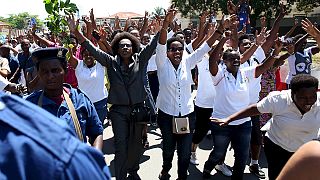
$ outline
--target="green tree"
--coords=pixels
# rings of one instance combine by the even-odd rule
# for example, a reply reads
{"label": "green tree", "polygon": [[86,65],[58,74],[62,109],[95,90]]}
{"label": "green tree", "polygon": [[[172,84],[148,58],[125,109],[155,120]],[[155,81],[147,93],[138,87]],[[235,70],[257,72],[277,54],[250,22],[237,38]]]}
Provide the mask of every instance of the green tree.
{"label": "green tree", "polygon": [[189,16],[193,16],[201,14],[204,10],[210,11],[214,10],[218,10],[219,6],[218,1],[220,0],[172,0],[172,4],[176,7],[177,7],[180,12],[181,12],[182,16],[186,17]]}
{"label": "green tree", "polygon": [[35,18],[36,19],[36,23],[40,26],[44,25],[43,24],[43,22],[39,19],[37,15],[32,15],[27,12],[22,12],[24,13],[14,14],[10,14],[8,18],[3,18],[3,21],[8,23],[13,27],[11,28],[20,29],[24,29],[28,28],[31,18]]}
{"label": "green tree", "polygon": [[67,31],[67,26],[66,15],[75,14],[78,10],[76,4],[70,2],[70,0],[44,0],[45,9],[48,14],[48,16],[46,19],[46,24],[49,30],[56,35]]}
{"label": "green tree", "polygon": [[298,1],[297,2],[297,7],[298,11],[303,11],[307,14],[313,11],[314,8],[320,6],[320,1],[318,0],[300,0]]}
{"label": "green tree", "polygon": [[155,7],[153,12],[152,13],[153,16],[163,16],[164,14],[164,8],[160,7]]}

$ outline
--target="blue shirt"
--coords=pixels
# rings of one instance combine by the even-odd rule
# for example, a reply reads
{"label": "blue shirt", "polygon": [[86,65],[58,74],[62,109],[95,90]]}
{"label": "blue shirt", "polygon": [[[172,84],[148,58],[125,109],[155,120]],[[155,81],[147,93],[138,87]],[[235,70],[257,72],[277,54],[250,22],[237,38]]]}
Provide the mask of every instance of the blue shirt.
{"label": "blue shirt", "polygon": [[17,58],[19,62],[20,68],[24,70],[30,68],[34,66],[34,64],[31,57],[31,53],[30,53],[27,55],[26,55],[22,52],[18,54],[17,57]]}
{"label": "blue shirt", "polygon": [[104,160],[103,154],[99,151],[81,142],[74,137],[71,130],[65,122],[60,120],[41,108],[16,96],[3,94],[5,93],[0,92],[0,179],[66,179],[95,179],[99,180],[106,179],[111,179],[109,170]]}
{"label": "blue shirt", "polygon": [[[95,139],[97,135],[102,135],[103,131],[103,127],[92,102],[89,99],[83,92],[78,89],[73,89],[69,84],[63,84],[71,91],[69,96],[75,108],[76,112],[81,128],[85,143],[87,135],[90,139]],[[61,105],[56,104],[55,102],[48,98],[44,95],[43,97],[42,108],[46,110],[55,116],[66,121],[73,131],[76,136],[76,130],[73,122],[72,117],[67,105],[66,101],[64,100]],[[41,90],[33,93],[26,97],[26,101],[27,100],[37,105],[40,97],[43,91]]]}
{"label": "blue shirt", "polygon": [[[10,54],[8,58],[7,58],[9,62],[9,65],[11,73],[9,74],[7,78],[10,79],[12,77],[19,67],[19,62],[17,58]],[[18,72],[17,76],[20,76],[20,72]],[[19,83],[16,81],[14,82],[12,83]]]}

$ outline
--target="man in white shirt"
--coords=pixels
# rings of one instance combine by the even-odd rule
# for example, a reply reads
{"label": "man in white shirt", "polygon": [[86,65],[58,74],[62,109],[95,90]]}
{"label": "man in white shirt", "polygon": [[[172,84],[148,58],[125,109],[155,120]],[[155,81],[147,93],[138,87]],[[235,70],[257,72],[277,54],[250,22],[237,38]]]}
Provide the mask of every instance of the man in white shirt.
{"label": "man in white shirt", "polygon": [[214,120],[222,126],[223,126],[239,119],[263,113],[272,113],[273,117],[271,121],[270,128],[266,134],[265,145],[265,152],[268,163],[268,171],[269,179],[274,180],[278,175],[285,164],[294,152],[305,143],[317,138],[320,126],[320,94],[317,90],[319,84],[318,79],[312,76],[304,74],[294,76],[291,82],[291,90],[279,91],[273,92],[256,104],[254,104],[245,109],[233,114],[222,120]]}

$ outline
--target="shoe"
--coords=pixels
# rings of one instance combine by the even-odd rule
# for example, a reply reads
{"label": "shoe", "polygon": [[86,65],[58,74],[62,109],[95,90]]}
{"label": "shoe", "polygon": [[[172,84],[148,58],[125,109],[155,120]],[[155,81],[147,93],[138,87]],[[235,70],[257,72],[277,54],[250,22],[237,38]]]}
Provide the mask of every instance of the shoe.
{"label": "shoe", "polygon": [[166,172],[166,173],[163,171],[162,170],[158,177],[159,179],[160,180],[169,180],[171,176],[170,174]]}
{"label": "shoe", "polygon": [[136,173],[138,172],[136,172],[129,174],[129,176],[127,178],[127,180],[141,180],[140,176]]}
{"label": "shoe", "polygon": [[253,174],[262,179],[265,179],[266,178],[265,174],[262,170],[258,164],[254,164],[249,166],[249,171]]}
{"label": "shoe", "polygon": [[199,163],[199,162],[196,156],[196,152],[191,152],[191,154],[190,163],[194,165],[198,165]]}
{"label": "shoe", "polygon": [[205,170],[204,168],[202,175],[203,179],[210,179],[211,175],[209,170]]}
{"label": "shoe", "polygon": [[215,168],[218,172],[219,171],[224,175],[228,177],[232,176],[232,172],[227,166],[225,163],[222,163],[220,166],[219,164],[215,166]]}

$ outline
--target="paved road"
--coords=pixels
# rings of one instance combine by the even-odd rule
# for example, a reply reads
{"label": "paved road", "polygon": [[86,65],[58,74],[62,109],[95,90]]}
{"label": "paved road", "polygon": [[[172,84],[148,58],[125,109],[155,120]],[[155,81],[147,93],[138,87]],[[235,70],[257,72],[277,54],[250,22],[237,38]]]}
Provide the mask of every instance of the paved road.
{"label": "paved road", "polygon": [[[148,137],[150,144],[150,148],[145,151],[143,157],[141,158],[140,169],[138,172],[142,179],[143,180],[156,180],[161,170],[162,160],[162,156],[161,143],[162,139],[161,137],[160,130],[149,127]],[[190,165],[189,170],[189,175],[188,180],[202,180],[202,172],[204,164],[208,157],[212,147],[213,146],[211,138],[205,138],[201,143],[197,152],[200,163],[198,166]],[[113,137],[112,128],[108,126],[104,131],[104,149],[103,149],[106,159],[108,165],[109,165],[112,175],[114,175],[114,166],[113,161],[114,155],[113,140],[112,135]],[[173,167],[170,172],[172,180],[177,178],[177,156],[175,155],[173,162]],[[220,173],[216,173],[213,169],[211,179],[222,180],[226,180],[231,179],[224,176]],[[233,158],[233,150],[227,152],[226,162],[227,165],[232,166],[234,161]],[[257,177],[249,173],[248,166],[247,166],[245,171],[244,180],[257,180]],[[264,172],[267,173],[267,164],[264,155],[262,155],[260,162]]]}

